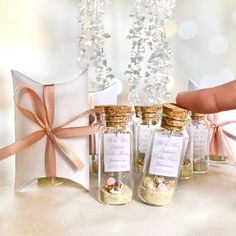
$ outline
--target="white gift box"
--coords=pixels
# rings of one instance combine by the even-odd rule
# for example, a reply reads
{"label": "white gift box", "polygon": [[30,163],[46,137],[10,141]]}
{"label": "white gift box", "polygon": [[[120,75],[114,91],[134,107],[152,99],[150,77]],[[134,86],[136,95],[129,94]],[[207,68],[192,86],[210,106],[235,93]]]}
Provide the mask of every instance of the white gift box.
{"label": "white gift box", "polygon": [[118,90],[118,86],[116,83],[112,85],[111,86],[104,89],[100,91],[92,93],[93,92],[89,93],[89,103],[91,108],[95,107],[93,106],[106,105],[117,105]]}
{"label": "white gift box", "polygon": [[[53,127],[57,127],[79,114],[88,109],[88,88],[87,71],[85,71],[69,82],[57,84],[54,85],[54,120]],[[45,150],[47,137],[45,135],[42,139],[20,152],[16,154],[15,190],[18,191],[23,187],[34,180],[41,177],[45,177]],[[89,166],[88,149],[89,147],[88,136],[83,137],[62,139],[63,143],[69,147],[80,159],[83,163],[84,167],[82,170],[78,170],[60,151],[56,149],[56,176],[71,180],[81,185],[87,189],[89,189]],[[15,112],[15,120],[16,140],[21,139],[39,129],[39,127],[25,116],[16,107]],[[19,87],[27,87],[35,91],[42,99],[43,95],[43,85],[16,71],[12,71],[14,89],[15,93]],[[83,118],[73,122],[69,127],[84,126],[88,125],[88,118]],[[21,105],[32,111],[32,105],[29,98],[26,96],[21,99]]]}

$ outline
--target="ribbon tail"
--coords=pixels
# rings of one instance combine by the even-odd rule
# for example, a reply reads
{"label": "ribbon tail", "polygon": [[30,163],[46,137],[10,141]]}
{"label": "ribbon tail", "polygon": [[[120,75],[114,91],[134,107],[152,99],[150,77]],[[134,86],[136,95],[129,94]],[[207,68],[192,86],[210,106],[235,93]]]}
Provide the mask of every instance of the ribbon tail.
{"label": "ribbon tail", "polygon": [[213,155],[218,155],[219,148],[218,145],[218,140],[219,136],[218,138],[218,133],[215,129],[214,131],[211,142],[210,147],[210,154]]}
{"label": "ribbon tail", "polygon": [[12,144],[7,146],[7,147],[0,149],[0,161],[6,159],[6,158],[19,152],[30,146],[40,140],[45,134],[46,133],[42,130],[39,130],[29,135],[24,138],[21,139]]}
{"label": "ribbon tail", "polygon": [[47,138],[46,148],[45,153],[45,172],[47,177],[55,177],[56,175],[56,164],[55,147],[53,141],[49,138]]}
{"label": "ribbon tail", "polygon": [[228,157],[230,161],[235,162],[234,156],[231,146],[229,142],[226,138],[225,136],[226,136],[234,140],[236,140],[236,136],[235,136],[224,130],[222,130],[222,139],[225,149],[227,156]]}
{"label": "ribbon tail", "polygon": [[84,164],[75,153],[73,153],[71,149],[70,149],[62,142],[56,137],[54,137],[55,141],[55,143],[57,146],[71,162],[81,171],[83,170],[84,166]]}

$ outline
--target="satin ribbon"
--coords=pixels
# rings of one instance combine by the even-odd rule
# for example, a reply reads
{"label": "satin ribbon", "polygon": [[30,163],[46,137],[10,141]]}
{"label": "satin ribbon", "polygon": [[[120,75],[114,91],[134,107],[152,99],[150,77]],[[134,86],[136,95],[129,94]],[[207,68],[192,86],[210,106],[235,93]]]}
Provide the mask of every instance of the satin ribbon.
{"label": "satin ribbon", "polygon": [[[76,116],[71,119],[58,127],[53,128],[54,114],[54,85],[44,85],[43,102],[40,98],[37,93],[33,90],[29,88],[25,87],[19,89],[18,94],[18,98],[14,100],[16,107],[29,119],[40,127],[40,129],[32,133],[10,145],[4,148],[0,149],[0,161],[23,150],[42,139],[46,134],[47,138],[45,152],[45,173],[47,177],[56,177],[56,164],[55,149],[58,148],[71,163],[81,171],[84,167],[84,164],[76,154],[59,139],[64,138],[75,138],[96,133],[100,127],[99,121],[91,126],[71,127],[66,127],[73,122],[93,113],[100,113],[100,110],[95,109],[91,109]],[[27,109],[21,105],[21,101],[24,95],[28,94],[29,95],[32,107],[33,113],[31,110]]]}
{"label": "satin ribbon", "polygon": [[210,154],[213,155],[219,155],[220,153],[220,145],[223,145],[227,156],[231,162],[232,161],[235,162],[235,158],[230,144],[228,140],[227,141],[227,137],[232,139],[236,141],[236,136],[224,129],[226,128],[223,128],[227,125],[231,124],[236,123],[236,120],[232,120],[224,122],[218,123],[218,117],[219,117],[217,113],[209,115],[207,115],[207,118],[210,124],[210,127],[213,128],[213,132],[212,139],[210,145]]}
{"label": "satin ribbon", "polygon": [[[95,149],[96,145],[95,135],[94,137],[94,135],[90,135],[89,138],[89,154],[91,155],[95,155],[96,153]],[[95,93],[89,93],[88,98],[89,96],[88,101],[88,105],[89,109],[93,109],[95,106]],[[92,124],[94,121],[95,120],[94,117],[90,116],[89,117],[89,124]]]}

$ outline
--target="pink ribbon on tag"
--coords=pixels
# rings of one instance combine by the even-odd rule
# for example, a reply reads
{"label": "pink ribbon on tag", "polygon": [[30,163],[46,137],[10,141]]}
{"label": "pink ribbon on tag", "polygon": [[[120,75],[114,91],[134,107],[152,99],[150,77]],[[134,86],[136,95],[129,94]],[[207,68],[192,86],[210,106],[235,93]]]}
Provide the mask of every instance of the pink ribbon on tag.
{"label": "pink ribbon on tag", "polygon": [[231,120],[224,122],[218,123],[218,119],[219,117],[218,113],[214,113],[216,114],[211,114],[207,115],[207,118],[210,124],[210,127],[213,128],[213,132],[212,139],[210,145],[210,155],[219,155],[220,153],[220,146],[218,145],[223,145],[228,158],[230,159],[228,160],[235,162],[235,158],[230,144],[228,140],[227,141],[227,137],[232,139],[236,141],[236,135],[233,134],[228,131],[224,128],[225,126],[231,124],[236,123],[236,120]]}

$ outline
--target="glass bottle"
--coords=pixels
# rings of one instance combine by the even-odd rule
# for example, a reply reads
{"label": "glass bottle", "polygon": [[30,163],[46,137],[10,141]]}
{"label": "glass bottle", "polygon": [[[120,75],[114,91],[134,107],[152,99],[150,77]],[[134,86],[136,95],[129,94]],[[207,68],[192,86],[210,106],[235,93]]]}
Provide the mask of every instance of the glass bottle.
{"label": "glass bottle", "polygon": [[[215,163],[219,163],[224,164],[228,162],[227,158],[228,159],[226,150],[225,146],[221,144],[221,140],[220,140],[213,136],[217,135],[218,131],[218,125],[217,125],[220,113],[217,114],[208,114],[206,117],[206,121],[208,125],[209,129],[209,158],[211,162]],[[213,152],[211,151],[211,147],[215,142],[216,141],[218,148],[217,152]]]}
{"label": "glass bottle", "polygon": [[55,186],[60,185],[64,183],[64,178],[56,177],[40,177],[42,178],[37,178],[37,184],[40,186],[48,186],[50,185]]}
{"label": "glass bottle", "polygon": [[[135,107],[134,105],[134,113],[132,121],[133,123],[133,133],[135,139],[137,135],[136,136],[137,131],[137,127],[140,121],[141,117],[141,106],[136,105]],[[136,143],[137,142],[134,142],[134,154],[136,149],[135,147]]]}
{"label": "glass bottle", "polygon": [[138,194],[141,200],[149,205],[160,206],[164,206],[169,204],[173,196],[179,176],[185,149],[188,141],[188,135],[184,129],[185,121],[188,111],[179,107],[174,104],[163,104],[163,113],[160,128],[153,131],[151,137],[149,145],[146,151],[143,173],[138,189]]}
{"label": "glass bottle", "polygon": [[139,124],[137,126],[135,134],[135,165],[134,163],[135,168],[135,172],[139,173],[141,174],[143,170],[143,166],[146,149],[150,138],[151,132],[154,129],[158,128],[160,124],[159,125],[159,120],[158,113],[157,115],[158,110],[162,110],[162,106],[140,106],[141,111]]}
{"label": "glass bottle", "polygon": [[193,173],[193,127],[191,121],[191,117],[189,116],[188,115],[187,122],[185,129],[189,137],[188,143],[187,146],[184,157],[181,169],[180,175],[180,179],[189,179],[192,177]]}
{"label": "glass bottle", "polygon": [[209,132],[207,123],[205,121],[205,116],[204,114],[196,113],[192,113],[192,117],[193,135],[193,172],[196,173],[204,173],[208,172],[209,164]]}
{"label": "glass bottle", "polygon": [[133,123],[134,123],[138,124],[140,120],[141,114],[141,106],[134,106],[135,112],[134,118],[133,119]]}
{"label": "glass bottle", "polygon": [[133,135],[131,131],[128,126],[129,117],[127,115],[130,111],[131,108],[128,106],[107,106],[105,108],[106,124],[105,128],[101,131],[100,136],[99,164],[98,185],[99,196],[98,197],[100,202],[104,204],[113,205],[119,205],[126,204],[132,201],[133,191]]}
{"label": "glass bottle", "polygon": [[91,136],[90,142],[91,146],[91,152],[92,162],[91,164],[92,168],[92,172],[94,175],[98,175],[98,165],[99,147],[99,134],[104,127],[105,126],[105,122],[104,105],[99,105],[101,106],[95,106],[95,108],[100,110],[102,114],[96,114],[95,120],[94,122],[100,121],[101,123],[101,127],[99,131],[96,134],[92,135]]}

